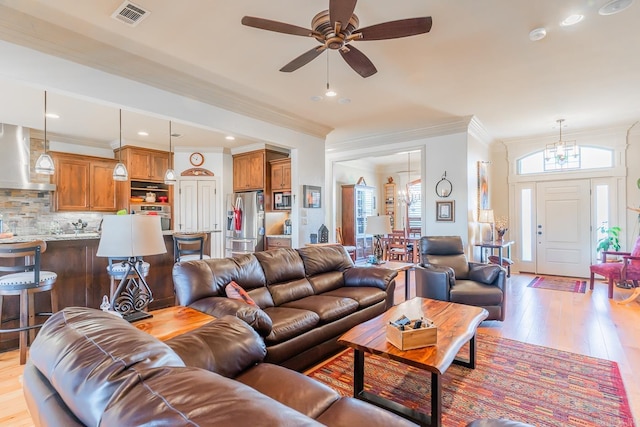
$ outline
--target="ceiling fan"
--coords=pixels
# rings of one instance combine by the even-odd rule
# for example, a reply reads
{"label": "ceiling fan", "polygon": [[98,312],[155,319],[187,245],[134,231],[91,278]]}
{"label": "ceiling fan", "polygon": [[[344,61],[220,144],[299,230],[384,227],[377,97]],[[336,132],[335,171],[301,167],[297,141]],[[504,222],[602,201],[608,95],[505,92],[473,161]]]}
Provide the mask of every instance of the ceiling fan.
{"label": "ceiling fan", "polygon": [[292,72],[307,64],[327,49],[338,50],[343,58],[352,69],[365,78],[375,74],[377,70],[372,62],[359,50],[354,47],[350,42],[358,40],[368,41],[373,40],[381,40],[405,37],[429,32],[432,26],[432,17],[426,17],[412,18],[386,22],[359,29],[359,19],[354,13],[357,0],[330,0],[328,9],[317,14],[312,20],[311,29],[271,20],[261,18],[246,16],[242,18],[242,24],[250,27],[288,34],[315,38],[321,44],[297,57],[279,70],[283,72]]}

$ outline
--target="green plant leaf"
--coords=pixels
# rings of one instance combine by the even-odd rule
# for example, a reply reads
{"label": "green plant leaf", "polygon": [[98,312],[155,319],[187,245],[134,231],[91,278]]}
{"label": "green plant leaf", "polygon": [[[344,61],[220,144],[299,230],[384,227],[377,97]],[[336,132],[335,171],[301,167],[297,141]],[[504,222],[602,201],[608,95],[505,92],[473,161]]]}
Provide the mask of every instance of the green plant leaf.
{"label": "green plant leaf", "polygon": [[640,177],[637,181],[637,185],[640,190]]}

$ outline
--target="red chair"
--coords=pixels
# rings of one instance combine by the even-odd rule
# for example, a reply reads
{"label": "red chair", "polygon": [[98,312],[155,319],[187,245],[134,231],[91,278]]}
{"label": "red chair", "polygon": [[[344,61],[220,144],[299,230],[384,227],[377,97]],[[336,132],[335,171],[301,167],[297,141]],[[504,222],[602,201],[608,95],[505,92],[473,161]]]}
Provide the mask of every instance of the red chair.
{"label": "red chair", "polygon": [[[613,299],[613,286],[615,281],[631,281],[636,288],[633,298],[624,301],[629,302],[632,300],[640,293],[638,290],[638,282],[640,279],[640,235],[636,241],[632,252],[628,252],[606,251],[602,252],[602,263],[596,264],[590,266],[590,289],[593,290],[594,286],[594,274],[598,274],[604,277],[608,280],[608,297]],[[619,262],[606,262],[607,255],[619,255],[623,260]]]}

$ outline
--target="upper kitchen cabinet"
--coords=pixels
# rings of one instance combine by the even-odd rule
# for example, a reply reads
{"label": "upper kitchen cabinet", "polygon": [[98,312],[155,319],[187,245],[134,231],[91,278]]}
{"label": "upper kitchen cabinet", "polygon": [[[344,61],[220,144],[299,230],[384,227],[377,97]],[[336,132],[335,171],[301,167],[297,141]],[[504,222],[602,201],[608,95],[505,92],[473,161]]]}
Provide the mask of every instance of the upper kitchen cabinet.
{"label": "upper kitchen cabinet", "polygon": [[291,161],[288,157],[283,159],[273,160],[270,162],[271,168],[271,187],[272,191],[291,191]]}
{"label": "upper kitchen cabinet", "polygon": [[59,211],[94,211],[111,212],[117,210],[116,187],[112,175],[116,160],[62,153],[51,153],[55,164],[56,173],[54,175],[56,190],[53,194],[53,209]]}
{"label": "upper kitchen cabinet", "polygon": [[[121,149],[122,157],[122,162],[128,167],[130,179],[136,180],[155,181],[163,181],[165,172],[169,164],[169,152],[133,147],[125,147]],[[119,149],[115,149],[117,158]]]}
{"label": "upper kitchen cabinet", "polygon": [[233,186],[234,192],[239,192],[261,190],[268,190],[271,178],[270,173],[269,162],[272,160],[286,157],[285,153],[268,150],[257,150],[255,151],[239,154],[233,156]]}

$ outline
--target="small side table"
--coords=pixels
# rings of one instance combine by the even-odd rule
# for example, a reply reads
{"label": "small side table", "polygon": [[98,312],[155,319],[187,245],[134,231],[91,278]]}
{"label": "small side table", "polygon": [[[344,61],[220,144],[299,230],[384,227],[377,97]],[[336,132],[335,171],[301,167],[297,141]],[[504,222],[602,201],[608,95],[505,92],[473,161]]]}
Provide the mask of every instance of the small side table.
{"label": "small side table", "polygon": [[[481,262],[488,262],[497,264],[507,269],[507,277],[510,277],[510,267],[513,262],[511,259],[511,247],[514,243],[514,241],[496,241],[476,243],[475,246],[481,248]],[[485,249],[490,249],[492,256],[489,256],[487,260],[485,260]],[[495,250],[499,251],[497,257],[493,255]],[[504,249],[506,249],[506,257],[503,256]]]}
{"label": "small side table", "polygon": [[145,332],[162,341],[165,341],[175,336],[188,332],[215,320],[215,317],[188,307],[180,306],[173,306],[171,307],[155,310],[150,312],[153,317],[132,323],[136,328]]}

